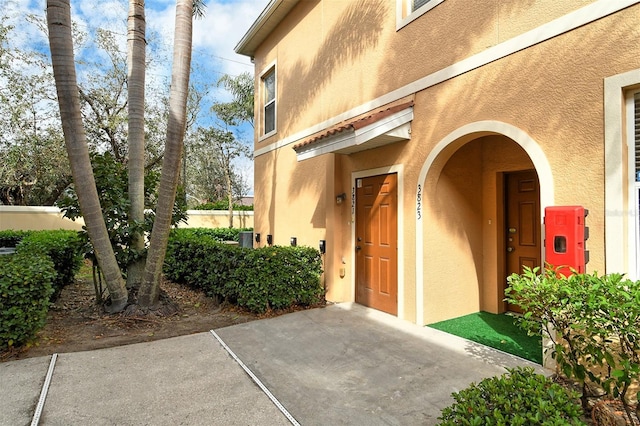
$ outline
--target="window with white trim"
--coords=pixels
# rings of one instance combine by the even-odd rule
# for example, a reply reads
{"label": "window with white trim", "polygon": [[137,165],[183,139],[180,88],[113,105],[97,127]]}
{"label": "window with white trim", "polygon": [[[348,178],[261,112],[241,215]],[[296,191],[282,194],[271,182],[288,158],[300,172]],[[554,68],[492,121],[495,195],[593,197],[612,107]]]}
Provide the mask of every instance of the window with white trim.
{"label": "window with white trim", "polygon": [[635,260],[635,274],[635,279],[640,279],[640,91],[632,94],[628,102],[628,111],[629,131],[628,138],[630,147],[634,155],[630,155],[633,165],[630,165],[632,194],[630,194],[629,201],[634,203],[635,219],[634,221],[635,235],[634,243],[631,251],[632,256],[630,269],[634,267],[633,260]]}
{"label": "window with white trim", "polygon": [[275,66],[262,76],[263,110],[263,117],[262,124],[263,128],[262,134],[265,135],[275,132],[276,126],[276,77]]}
{"label": "window with white trim", "polygon": [[398,30],[429,11],[445,1],[446,0],[397,0],[397,15],[396,30]]}
{"label": "window with white trim", "polygon": [[633,137],[635,149],[635,181],[640,183],[640,91],[633,94]]}
{"label": "window with white trim", "polygon": [[426,4],[432,0],[411,0],[412,4],[411,12],[412,10],[412,12],[418,9]]}

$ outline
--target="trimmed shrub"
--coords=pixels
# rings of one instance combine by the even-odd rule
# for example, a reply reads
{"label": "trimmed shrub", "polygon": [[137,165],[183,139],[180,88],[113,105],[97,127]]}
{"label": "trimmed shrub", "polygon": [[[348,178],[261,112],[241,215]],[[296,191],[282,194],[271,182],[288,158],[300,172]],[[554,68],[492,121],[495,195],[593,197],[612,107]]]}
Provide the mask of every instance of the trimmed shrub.
{"label": "trimmed shrub", "polygon": [[168,244],[165,260],[164,271],[166,277],[175,282],[188,285],[193,288],[201,289],[209,296],[227,297],[226,287],[230,281],[234,279],[235,270],[241,265],[243,253],[239,247],[221,243],[221,239],[215,238],[212,233],[202,232],[198,229],[178,229],[172,231]]}
{"label": "trimmed shrub", "polygon": [[577,399],[579,395],[569,391],[545,377],[535,373],[533,368],[508,369],[508,374],[496,377],[489,378],[451,395],[456,402],[442,411],[439,425],[447,426],[454,425],[475,425],[480,426],[503,425],[585,425],[580,419],[582,411]]}
{"label": "trimmed shrub", "polygon": [[208,237],[213,239],[218,242],[231,241],[239,242],[239,233],[245,231],[252,231],[254,228],[179,228],[171,231],[171,236],[178,238],[190,236],[197,237]]}
{"label": "trimmed shrub", "polygon": [[286,247],[274,246],[245,251],[244,266],[238,271],[238,277],[235,281],[238,287],[230,291],[237,296],[237,303],[255,312],[261,313],[271,309],[284,309],[294,305],[310,305],[320,302],[325,294],[320,282],[320,277],[322,264],[319,251],[309,247]]}
{"label": "trimmed shrub", "polygon": [[21,240],[35,231],[33,231],[3,230],[5,231],[0,231],[0,247],[16,247]]}
{"label": "trimmed shrub", "polygon": [[0,256],[0,348],[4,348],[22,345],[34,337],[38,330],[42,328],[45,322],[49,304],[49,300],[53,292],[53,282],[56,276],[52,261],[47,256],[40,254],[27,255],[21,252],[14,255]]}
{"label": "trimmed shrub", "polygon": [[16,253],[31,256],[38,254],[46,255],[53,263],[56,275],[53,281],[53,285],[54,291],[51,300],[55,300],[64,286],[74,281],[75,276],[82,264],[82,241],[77,231],[58,230],[54,231],[32,231],[19,242],[16,248]]}
{"label": "trimmed shrub", "polygon": [[315,249],[306,247],[267,247],[256,249],[242,248],[221,243],[209,233],[191,229],[180,229],[173,232],[170,236],[164,270],[167,279],[201,289],[209,296],[217,296],[257,313],[262,313],[270,309],[283,309],[296,305],[310,305],[321,302],[325,292],[320,283],[321,265],[320,253]]}
{"label": "trimmed shrub", "polygon": [[[193,208],[195,210],[216,210],[220,211],[224,210],[228,210],[229,205],[228,200],[221,200],[223,201],[211,202],[198,205]],[[238,211],[253,211],[255,206],[251,205],[243,205],[233,203],[233,210]]]}

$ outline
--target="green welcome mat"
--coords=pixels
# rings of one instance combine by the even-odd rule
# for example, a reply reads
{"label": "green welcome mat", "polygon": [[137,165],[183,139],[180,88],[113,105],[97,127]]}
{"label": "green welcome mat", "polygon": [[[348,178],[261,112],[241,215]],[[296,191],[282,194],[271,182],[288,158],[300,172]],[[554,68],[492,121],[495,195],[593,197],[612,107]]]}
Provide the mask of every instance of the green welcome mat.
{"label": "green welcome mat", "polygon": [[506,352],[537,363],[542,365],[542,345],[540,336],[529,336],[515,324],[513,316],[505,314],[498,315],[485,312],[476,313],[428,325],[430,327]]}

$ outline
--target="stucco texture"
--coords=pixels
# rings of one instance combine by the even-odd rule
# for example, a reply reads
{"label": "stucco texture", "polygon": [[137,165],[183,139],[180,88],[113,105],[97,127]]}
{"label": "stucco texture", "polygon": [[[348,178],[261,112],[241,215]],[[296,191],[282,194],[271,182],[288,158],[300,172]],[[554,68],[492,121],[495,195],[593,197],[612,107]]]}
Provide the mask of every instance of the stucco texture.
{"label": "stucco texture", "polygon": [[[403,197],[398,202],[400,260],[398,316],[419,323],[429,323],[481,310],[500,312],[505,309],[502,296],[504,282],[503,177],[506,172],[536,169],[540,181],[541,209],[548,205],[582,205],[589,210],[588,271],[605,271],[604,134],[603,82],[606,77],[638,68],[640,53],[640,5],[634,5],[431,86],[419,86],[421,79],[594,2],[590,1],[562,2],[547,0],[472,2],[448,0],[396,31],[396,2],[391,0],[301,1],[256,52],[257,74],[275,62],[278,74],[277,132],[264,140],[257,125],[255,149],[264,150],[273,143],[285,141],[280,148],[262,153],[255,160],[256,232],[274,234],[276,243],[287,244],[292,235],[304,244],[316,246],[319,239],[328,240],[325,271],[329,300],[354,300],[352,191],[355,177],[391,169],[399,173]],[[381,99],[398,102],[414,84],[417,89],[410,96],[414,101],[410,140],[347,155],[326,154],[298,163],[292,144],[323,130],[321,123],[339,117],[354,119],[348,112],[355,108],[365,112],[367,105]],[[477,123],[487,123],[486,131],[450,137],[461,129],[483,127]],[[417,225],[416,195],[420,185],[422,225]],[[334,197],[344,191],[348,200],[338,206]],[[512,138],[500,133],[500,128],[513,129]]]}

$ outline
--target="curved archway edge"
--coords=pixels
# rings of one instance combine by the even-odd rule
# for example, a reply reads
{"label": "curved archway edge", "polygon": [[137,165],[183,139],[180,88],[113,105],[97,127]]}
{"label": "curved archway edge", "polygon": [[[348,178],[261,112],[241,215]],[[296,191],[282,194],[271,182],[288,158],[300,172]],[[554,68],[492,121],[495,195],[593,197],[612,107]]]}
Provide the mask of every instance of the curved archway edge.
{"label": "curved archway edge", "polygon": [[[538,175],[540,186],[540,199],[541,217],[544,217],[544,208],[554,204],[554,187],[551,167],[544,152],[538,143],[524,131],[514,126],[504,122],[488,120],[470,123],[455,130],[439,141],[427,157],[421,169],[415,194],[420,194],[428,173],[436,160],[445,153],[453,154],[458,148],[471,141],[484,136],[495,135],[501,135],[507,137],[519,145],[527,154],[531,160]],[[416,215],[416,299],[416,324],[423,325],[424,319],[424,267],[423,263],[424,253],[423,237],[424,225],[421,215]]]}

